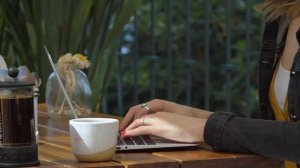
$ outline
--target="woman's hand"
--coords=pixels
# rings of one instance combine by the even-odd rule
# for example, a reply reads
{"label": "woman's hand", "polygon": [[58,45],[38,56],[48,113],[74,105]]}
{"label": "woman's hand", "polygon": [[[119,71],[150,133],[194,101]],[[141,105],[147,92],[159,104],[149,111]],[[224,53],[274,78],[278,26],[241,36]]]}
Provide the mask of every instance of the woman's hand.
{"label": "woman's hand", "polygon": [[137,105],[130,108],[123,120],[120,126],[119,130],[122,131],[131,123],[135,120],[142,117],[143,116],[149,114],[153,114],[157,112],[166,112],[194,117],[205,118],[207,119],[212,113],[207,111],[183,105],[178,104],[168,101],[158,99],[154,99],[143,105]]}
{"label": "woman's hand", "polygon": [[133,121],[121,134],[123,136],[133,136],[149,134],[169,139],[177,141],[186,142],[203,142],[203,132],[207,119],[190,117],[176,114],[163,112],[156,112],[158,113],[146,115]]}

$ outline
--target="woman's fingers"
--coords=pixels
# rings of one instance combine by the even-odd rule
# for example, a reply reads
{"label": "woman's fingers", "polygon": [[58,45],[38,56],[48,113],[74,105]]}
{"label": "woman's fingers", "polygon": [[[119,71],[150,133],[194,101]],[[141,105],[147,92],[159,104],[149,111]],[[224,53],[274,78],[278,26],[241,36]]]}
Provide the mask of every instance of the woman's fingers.
{"label": "woman's fingers", "polygon": [[137,128],[126,131],[125,132],[124,136],[134,136],[143,135],[152,134],[153,136],[153,129],[151,127],[153,126],[139,126],[141,127],[137,127]]}
{"label": "woman's fingers", "polygon": [[122,131],[131,123],[135,120],[142,117],[143,116],[148,114],[152,114],[157,112],[160,111],[170,112],[174,113],[175,112],[181,108],[181,105],[167,101],[158,99],[154,99],[146,103],[141,104],[131,107],[124,118],[121,124],[120,125],[119,130]]}
{"label": "woman's fingers", "polygon": [[150,115],[145,115],[145,116],[135,120],[128,126],[122,134],[124,136],[132,136],[143,135],[150,134],[154,135],[155,134],[154,132],[155,128],[153,127],[155,124],[155,117],[154,119],[155,114],[148,114]]}
{"label": "woman's fingers", "polygon": [[124,130],[127,126],[135,120],[142,117],[143,116],[149,114],[155,113],[158,111],[163,108],[163,100],[156,99],[148,102],[131,107],[124,118],[121,124],[120,125],[119,129],[120,131]]}
{"label": "woman's fingers", "polygon": [[203,130],[207,119],[189,117],[176,114],[169,113],[163,112],[156,112],[158,113],[146,115],[132,122],[125,130],[122,134],[122,136],[133,136],[149,134],[162,137],[173,140],[177,141],[188,142],[199,142],[203,141]]}
{"label": "woman's fingers", "polygon": [[131,107],[120,125],[119,130],[123,130],[131,123],[136,119],[137,119],[143,116],[144,115],[148,114],[148,113],[147,109],[143,108],[141,105],[137,105],[132,107]]}
{"label": "woman's fingers", "polygon": [[132,122],[125,130],[126,131],[128,131],[134,129],[138,127],[144,126],[148,126],[152,124],[151,121],[153,118],[151,116],[153,115],[144,115],[146,116],[137,119]]}

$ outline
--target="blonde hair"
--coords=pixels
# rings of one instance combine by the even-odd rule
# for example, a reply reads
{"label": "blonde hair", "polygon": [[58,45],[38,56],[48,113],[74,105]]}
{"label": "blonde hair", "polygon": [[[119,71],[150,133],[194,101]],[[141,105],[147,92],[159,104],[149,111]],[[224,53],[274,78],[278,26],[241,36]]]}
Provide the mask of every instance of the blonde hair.
{"label": "blonde hair", "polygon": [[261,11],[262,11],[266,19],[266,21],[271,21],[279,17],[279,16],[286,15],[291,19],[293,19],[299,16],[300,16],[300,1],[298,0],[265,0],[264,2],[257,5],[257,8]]}

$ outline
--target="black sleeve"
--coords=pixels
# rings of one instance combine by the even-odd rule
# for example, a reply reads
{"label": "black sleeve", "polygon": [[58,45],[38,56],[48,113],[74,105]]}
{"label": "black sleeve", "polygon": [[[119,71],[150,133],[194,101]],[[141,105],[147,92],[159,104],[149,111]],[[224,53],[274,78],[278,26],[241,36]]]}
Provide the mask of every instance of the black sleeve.
{"label": "black sleeve", "polygon": [[204,130],[204,136],[205,142],[209,145],[215,150],[227,152],[248,153],[254,153],[265,156],[283,160],[287,160],[294,161],[300,163],[300,122],[283,122],[271,120],[254,119],[250,119],[238,117],[232,113],[227,113],[217,112],[212,114],[208,120]]}

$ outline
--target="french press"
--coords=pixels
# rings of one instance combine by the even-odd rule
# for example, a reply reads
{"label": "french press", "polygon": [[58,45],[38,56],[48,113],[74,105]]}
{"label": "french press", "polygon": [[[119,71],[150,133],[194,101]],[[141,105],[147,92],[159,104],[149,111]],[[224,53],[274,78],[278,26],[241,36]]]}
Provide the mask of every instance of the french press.
{"label": "french press", "polygon": [[32,76],[28,69],[24,65],[17,68],[0,69],[0,166],[3,167],[30,166],[34,166],[39,164],[38,155],[38,147],[36,141],[36,137],[34,107],[34,93],[33,89],[34,87],[35,81]]}

